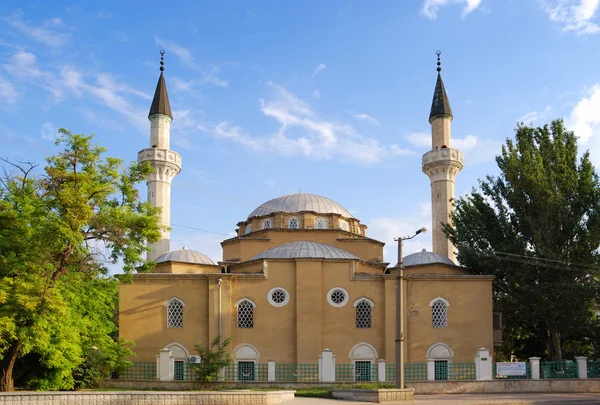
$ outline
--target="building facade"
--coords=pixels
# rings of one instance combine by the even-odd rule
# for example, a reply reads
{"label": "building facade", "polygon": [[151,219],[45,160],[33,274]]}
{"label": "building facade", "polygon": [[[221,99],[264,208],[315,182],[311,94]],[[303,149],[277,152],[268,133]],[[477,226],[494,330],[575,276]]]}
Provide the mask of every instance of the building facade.
{"label": "building facade", "polygon": [[[161,349],[169,349],[176,361],[185,361],[195,354],[194,345],[201,340],[205,345],[218,336],[232,338],[231,352],[234,363],[263,364],[270,360],[282,364],[315,364],[324,348],[331,350],[338,364],[377,363],[380,358],[392,363],[395,357],[396,303],[396,279],[399,267],[383,261],[383,243],[367,237],[367,226],[336,202],[315,194],[297,193],[272,199],[259,206],[237,224],[236,236],[222,242],[223,260],[216,264],[204,254],[187,249],[170,250],[168,232],[154,245],[149,257],[158,263],[151,273],[134,275],[133,283],[120,285],[120,337],[135,341],[136,361],[154,361]],[[451,148],[451,109],[441,76],[438,57],[438,73],[430,115],[432,131],[432,149],[424,154],[422,170],[431,179],[433,252],[418,252],[405,257],[403,290],[404,358],[406,363],[445,362],[472,362],[479,348],[493,348],[492,301],[492,277],[473,274],[456,264],[453,245],[444,237],[441,224],[450,220],[455,176],[463,167],[461,151]],[[169,148],[169,134],[172,117],[161,60],[161,72],[149,116],[151,123],[151,146],[139,152],[138,161],[149,161],[157,170],[148,180],[148,200],[162,208],[162,222],[169,226],[171,181],[181,168],[181,156]]]}

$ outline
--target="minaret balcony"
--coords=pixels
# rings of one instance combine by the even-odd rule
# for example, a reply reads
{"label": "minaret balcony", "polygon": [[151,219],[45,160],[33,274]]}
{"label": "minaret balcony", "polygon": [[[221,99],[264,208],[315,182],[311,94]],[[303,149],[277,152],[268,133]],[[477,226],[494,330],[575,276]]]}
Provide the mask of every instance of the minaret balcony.
{"label": "minaret balcony", "polygon": [[434,176],[437,179],[442,172],[447,175],[441,177],[453,178],[463,167],[463,155],[460,150],[451,148],[440,148],[429,151],[422,156],[422,171],[434,180]]}
{"label": "minaret balcony", "polygon": [[138,152],[138,163],[148,161],[152,164],[160,163],[173,165],[178,167],[180,170],[182,162],[182,159],[180,154],[174,151],[167,149],[151,148],[147,148],[142,150]]}

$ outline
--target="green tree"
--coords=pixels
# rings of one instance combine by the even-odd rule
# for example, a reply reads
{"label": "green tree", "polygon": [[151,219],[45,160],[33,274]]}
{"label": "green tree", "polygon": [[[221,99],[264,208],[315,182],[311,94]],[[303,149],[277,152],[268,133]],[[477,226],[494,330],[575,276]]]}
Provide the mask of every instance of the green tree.
{"label": "green tree", "polygon": [[220,336],[219,336],[214,338],[210,344],[205,347],[202,342],[198,342],[195,347],[201,359],[201,363],[190,363],[195,370],[199,380],[203,382],[211,382],[216,380],[221,369],[231,364],[231,360],[230,353],[224,349],[231,344],[231,337],[222,340]]}
{"label": "green tree", "polygon": [[505,345],[523,356],[538,355],[560,361],[564,354],[571,355],[591,350],[594,343],[598,351],[598,323],[592,312],[598,296],[600,229],[600,182],[587,152],[578,158],[577,139],[573,132],[565,130],[562,120],[555,120],[549,125],[535,127],[519,124],[515,130],[515,140],[508,139],[496,159],[500,172],[498,176],[487,176],[485,180],[480,180],[480,190],[473,190],[470,195],[457,201],[452,226],[446,226],[445,231],[457,249],[459,263],[477,273],[494,275],[494,304],[503,312]]}
{"label": "green tree", "polygon": [[103,156],[104,149],[91,143],[91,137],[61,129],[57,144],[65,147],[59,154],[47,158],[43,173],[38,173],[32,163],[4,161],[4,175],[0,179],[0,391],[14,390],[13,370],[18,358],[35,353],[47,375],[34,385],[48,389],[68,389],[74,386],[73,370],[83,361],[89,348],[96,347],[106,353],[120,350],[110,336],[111,328],[106,316],[114,311],[114,286],[106,286],[113,282],[100,279],[107,274],[106,262],[98,254],[98,249],[107,250],[108,262],[121,263],[125,274],[130,275],[134,270],[147,271],[153,264],[142,261],[147,241],[157,241],[161,233],[157,209],[140,201],[135,184],[144,179],[153,170],[147,165],[132,164],[124,169],[121,160]]}

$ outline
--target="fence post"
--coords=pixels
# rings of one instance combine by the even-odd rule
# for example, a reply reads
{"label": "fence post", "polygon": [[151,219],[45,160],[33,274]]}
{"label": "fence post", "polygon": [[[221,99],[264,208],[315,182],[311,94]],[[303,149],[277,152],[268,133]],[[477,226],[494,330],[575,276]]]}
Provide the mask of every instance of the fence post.
{"label": "fence post", "polygon": [[385,359],[379,359],[378,362],[378,381],[381,382],[385,382],[386,380],[386,363]]}
{"label": "fence post", "polygon": [[427,380],[430,381],[435,381],[435,361],[432,359],[427,359]]}
{"label": "fence post", "polygon": [[586,379],[587,377],[587,357],[580,356],[575,358],[578,364],[578,378],[581,379]]}
{"label": "fence post", "polygon": [[164,381],[174,381],[174,357],[172,357],[169,349],[162,349],[159,351],[158,362],[158,368],[157,372],[159,380]]}
{"label": "fence post", "polygon": [[321,353],[319,356],[319,381],[324,382],[335,382],[335,356],[333,356],[332,351],[326,348]]}
{"label": "fence post", "polygon": [[539,363],[540,358],[538,357],[530,357],[529,359],[530,361],[531,379],[535,380],[539,380],[540,378],[540,361]]}
{"label": "fence post", "polygon": [[267,364],[268,367],[267,372],[267,381],[271,382],[276,380],[275,365],[275,361],[271,360],[269,360]]}
{"label": "fence post", "polygon": [[477,354],[474,359],[475,365],[475,374],[476,380],[492,380],[492,362],[490,359],[490,355],[489,350],[484,348],[477,349]]}

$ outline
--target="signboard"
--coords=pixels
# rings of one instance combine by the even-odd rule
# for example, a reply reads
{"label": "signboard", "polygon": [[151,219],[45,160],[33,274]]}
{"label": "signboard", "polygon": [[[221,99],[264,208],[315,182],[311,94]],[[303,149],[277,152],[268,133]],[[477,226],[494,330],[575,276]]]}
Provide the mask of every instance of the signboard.
{"label": "signboard", "polygon": [[496,377],[498,378],[516,376],[526,376],[526,362],[496,362]]}

